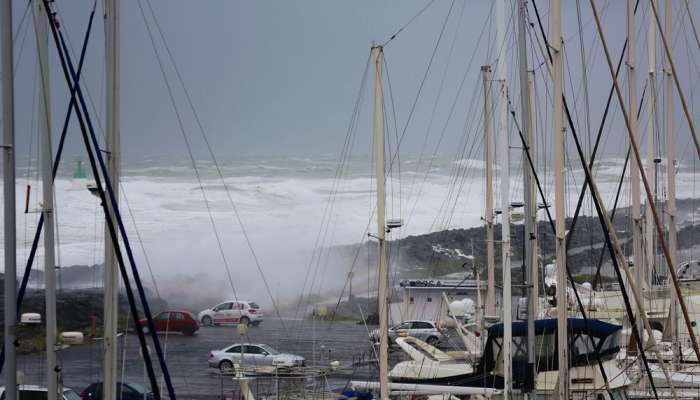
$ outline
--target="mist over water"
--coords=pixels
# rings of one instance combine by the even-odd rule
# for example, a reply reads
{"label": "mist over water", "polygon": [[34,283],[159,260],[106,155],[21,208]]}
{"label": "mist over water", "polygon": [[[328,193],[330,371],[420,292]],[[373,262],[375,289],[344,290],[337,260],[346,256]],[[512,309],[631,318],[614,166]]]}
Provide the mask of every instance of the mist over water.
{"label": "mist over water", "polygon": [[[226,162],[220,165],[224,179],[222,183],[212,162],[198,162],[201,184],[196,180],[191,166],[185,163],[148,161],[124,164],[121,189],[121,210],[142,279],[149,286],[154,286],[147,265],[148,260],[161,295],[173,306],[203,307],[228,298],[250,299],[269,307],[272,296],[284,305],[290,303],[300,295],[315,246],[331,247],[360,243],[376,230],[374,182],[370,160],[351,161],[340,180],[335,181],[337,162],[329,159],[290,158]],[[417,160],[402,160],[400,168],[393,168],[387,183],[387,218],[402,218],[405,226],[392,232],[391,239],[451,228],[472,227],[480,224],[484,206],[483,163],[479,160],[435,160],[427,174],[425,159],[419,167]],[[72,180],[67,165],[56,180],[56,204],[58,252],[57,259],[61,266],[99,264],[104,259],[104,224],[99,200],[85,189],[86,179]],[[18,271],[23,270],[39,216],[37,199],[41,199],[40,183],[30,170],[30,180],[18,173]],[[339,294],[353,260],[330,251],[321,258],[317,292],[330,296]],[[596,171],[603,196],[611,203],[622,166],[622,160],[608,159]],[[699,197],[693,182],[694,170],[681,168],[677,176],[679,198]],[[570,171],[568,207],[573,211],[583,173],[575,169]],[[259,271],[229,200],[224,185],[228,188],[260,264]],[[511,185],[512,200],[520,200],[522,179],[514,168]],[[31,186],[30,213],[24,214],[24,199],[27,181]],[[316,237],[329,214],[330,222],[319,242]],[[218,246],[212,219],[221,242],[228,272]],[[41,244],[35,267],[43,269]],[[457,171],[464,176],[454,185],[453,176]],[[328,213],[329,199],[333,199],[332,212]],[[621,204],[627,205],[629,197],[624,195]],[[358,293],[368,289],[355,286]]]}

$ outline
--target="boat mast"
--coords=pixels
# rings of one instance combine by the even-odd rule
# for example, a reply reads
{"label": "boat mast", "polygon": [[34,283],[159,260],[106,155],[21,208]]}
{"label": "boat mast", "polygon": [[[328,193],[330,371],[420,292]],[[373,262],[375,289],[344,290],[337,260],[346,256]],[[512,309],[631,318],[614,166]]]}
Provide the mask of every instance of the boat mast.
{"label": "boat mast", "polygon": [[491,90],[492,86],[491,69],[490,65],[486,65],[481,67],[483,79],[484,93],[484,160],[486,172],[485,182],[486,202],[485,208],[486,240],[487,278],[487,290],[486,299],[485,316],[492,317],[496,316],[495,297],[495,271],[494,248],[494,235],[493,222],[494,218],[493,201],[493,164],[492,157],[493,153],[492,144],[492,107]]}
{"label": "boat mast", "polygon": [[[16,324],[16,230],[14,136],[14,87],[12,29],[12,1],[1,1],[0,6],[0,15],[1,55],[2,65],[1,72],[2,76],[3,158],[4,228],[4,344],[5,356],[4,375],[5,389],[17,387],[16,364],[15,332]],[[5,400],[17,400],[16,390],[5,390]]]}
{"label": "boat mast", "polygon": [[556,271],[557,278],[556,287],[558,346],[558,400],[568,400],[569,372],[567,329],[567,292],[566,269],[566,252],[565,197],[565,185],[564,140],[562,120],[563,114],[563,95],[562,80],[563,70],[561,48],[561,9],[559,0],[550,0],[550,33],[552,53],[553,101],[553,131],[554,175],[555,197]]}
{"label": "boat mast", "polygon": [[[534,387],[535,367],[535,343],[534,324],[535,318],[534,311],[536,299],[533,295],[532,287],[538,282],[532,280],[534,265],[534,250],[533,245],[535,237],[533,229],[536,224],[536,219],[532,186],[532,172],[528,162],[523,162],[524,228],[524,254],[525,274],[524,278],[528,301],[527,330],[527,347],[528,367],[526,392]],[[526,42],[526,0],[518,0],[518,53],[521,109],[522,133],[525,140],[523,151],[528,153],[532,142],[531,110],[528,77],[528,64]],[[523,158],[527,159],[527,154],[523,154]]]}
{"label": "boat mast", "polygon": [[[641,237],[642,233],[641,216],[640,183],[640,178],[639,169],[636,163],[631,163],[630,170],[632,206],[632,223],[633,261],[635,273],[636,289],[643,292],[642,255],[642,248]],[[636,27],[634,11],[635,5],[635,0],[627,0],[627,35],[628,39],[627,52],[627,58],[628,98],[630,110],[637,110],[637,97],[636,48]],[[637,135],[637,117],[630,118],[630,130],[633,135]],[[642,332],[643,327],[641,318],[636,318],[638,332]],[[641,298],[643,297],[641,292],[636,295]],[[642,346],[644,343],[637,343],[637,346]],[[641,308],[637,307],[638,314]]]}
{"label": "boat mast", "polygon": [[[670,54],[666,53],[664,71],[665,103],[666,158],[667,163],[666,167],[667,181],[667,213],[669,218],[668,223],[668,241],[669,257],[672,264],[668,266],[669,269],[675,268],[677,243],[676,220],[675,175],[675,142],[673,120],[673,81]],[[680,349],[680,344],[678,340],[678,325],[677,321],[678,311],[678,303],[677,294],[673,292],[671,304],[669,320],[674,345],[673,347],[674,361],[677,365]],[[672,4],[671,0],[666,0],[665,5],[665,23],[664,32],[668,44],[668,48],[672,50],[672,34],[673,30],[672,19]]]}
{"label": "boat mast", "polygon": [[[105,19],[104,26],[105,31],[106,103],[106,144],[107,168],[117,202],[119,197],[120,136],[119,123],[119,0],[106,0],[104,4]],[[105,257],[103,274],[104,294],[104,345],[103,368],[104,400],[116,400],[117,388],[117,343],[119,279],[114,244],[109,240],[105,240]],[[110,217],[116,226],[115,212],[108,202],[109,219]],[[105,227],[105,237],[109,237],[108,227]]]}
{"label": "boat mast", "polygon": [[[539,315],[538,305],[539,297],[539,270],[538,247],[537,199],[537,188],[535,182],[534,175],[531,171],[531,206],[533,210],[531,216],[532,221],[530,242],[532,262],[531,278],[531,291],[530,296],[534,299],[532,313],[534,319]],[[537,167],[536,154],[535,150],[536,146],[534,138],[534,125],[533,121],[535,98],[535,88],[534,90],[535,74],[531,69],[528,73],[528,92],[530,97],[529,106],[530,125],[528,128],[528,150],[530,154],[530,158],[533,166]]]}
{"label": "boat mast", "polygon": [[501,177],[500,181],[501,199],[501,220],[502,234],[501,238],[502,250],[502,268],[503,290],[502,304],[504,331],[503,343],[504,375],[504,400],[508,400],[512,387],[512,307],[510,262],[510,194],[509,159],[509,139],[507,119],[506,67],[505,12],[504,0],[496,0],[495,8],[496,14],[496,40],[498,52],[497,67],[497,79],[499,83],[498,100],[498,126],[500,142],[500,156]]}
{"label": "boat mast", "polygon": [[[655,156],[654,145],[654,124],[656,101],[656,78],[655,74],[656,62],[656,25],[653,16],[649,15],[649,25],[647,33],[648,73],[648,81],[647,88],[649,95],[647,118],[647,173],[651,182],[656,182],[656,174],[654,162]],[[651,290],[653,279],[654,263],[655,257],[653,217],[650,210],[648,203],[645,208],[645,219],[646,225],[645,229],[646,259],[646,275],[647,287]]]}
{"label": "boat mast", "polygon": [[60,369],[57,363],[56,347],[57,333],[56,306],[56,277],[53,204],[52,149],[50,107],[50,95],[48,57],[48,17],[42,1],[35,1],[35,25],[39,66],[40,92],[38,126],[41,137],[41,164],[42,186],[42,212],[44,219],[44,267],[46,307],[46,344],[47,400],[57,400],[59,391]]}
{"label": "boat mast", "polygon": [[374,107],[375,161],[377,200],[377,214],[378,266],[379,281],[378,288],[379,323],[380,337],[379,371],[380,375],[380,400],[388,400],[388,288],[388,275],[386,265],[385,242],[386,229],[385,216],[385,172],[384,147],[383,104],[381,82],[382,46],[372,46],[372,56],[375,66]]}

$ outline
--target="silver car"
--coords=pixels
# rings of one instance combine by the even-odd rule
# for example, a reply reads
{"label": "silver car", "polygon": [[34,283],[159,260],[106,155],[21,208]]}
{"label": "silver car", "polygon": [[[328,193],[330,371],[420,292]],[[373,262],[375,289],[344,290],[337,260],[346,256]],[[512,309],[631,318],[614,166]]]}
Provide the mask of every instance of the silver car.
{"label": "silver car", "polygon": [[[19,399],[26,399],[45,400],[48,396],[48,389],[45,387],[34,385],[19,385],[18,387]],[[63,387],[63,393],[62,400],[81,400],[81,397],[76,392],[69,388]],[[0,387],[0,399],[5,400],[5,386]]]}
{"label": "silver car", "polygon": [[270,366],[278,368],[289,368],[305,365],[305,359],[297,355],[281,353],[272,347],[265,344],[257,344],[243,343],[241,344],[235,344],[220,350],[214,350],[210,352],[208,362],[210,368],[217,368],[222,372],[231,372],[236,364],[245,367],[263,367]]}
{"label": "silver car", "polygon": [[[395,338],[402,336],[410,336],[424,341],[433,346],[438,346],[445,337],[443,331],[438,328],[435,322],[424,320],[413,320],[409,321],[405,321],[390,328],[388,332],[389,338],[391,343],[395,342]],[[376,329],[371,332],[370,337],[373,343],[378,343],[380,336],[379,331]]]}

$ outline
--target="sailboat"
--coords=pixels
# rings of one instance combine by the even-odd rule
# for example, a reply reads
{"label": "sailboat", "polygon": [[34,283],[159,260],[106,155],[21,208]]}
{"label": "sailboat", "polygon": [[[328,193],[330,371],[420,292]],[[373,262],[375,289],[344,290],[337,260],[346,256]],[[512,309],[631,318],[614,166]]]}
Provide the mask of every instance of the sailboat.
{"label": "sailboat", "polygon": [[[5,388],[18,388],[18,390],[4,390],[3,395],[5,399],[16,399],[20,391],[36,389],[19,386],[16,356],[16,339],[17,313],[21,307],[41,234],[44,234],[44,251],[46,306],[46,388],[42,390],[48,400],[70,397],[62,386],[61,368],[57,355],[57,349],[67,344],[82,343],[82,332],[65,332],[58,334],[56,320],[56,271],[54,258],[53,181],[56,175],[70,117],[77,117],[98,195],[106,218],[106,230],[113,246],[105,245],[107,251],[112,253],[111,266],[105,274],[115,278],[105,299],[108,320],[114,320],[114,325],[106,327],[105,346],[113,348],[114,356],[109,362],[116,362],[116,302],[118,291],[117,272],[121,272],[132,318],[136,320],[140,319],[131,280],[136,284],[140,303],[152,332],[153,320],[119,211],[117,193],[110,176],[118,183],[118,154],[114,126],[118,126],[118,116],[112,111],[108,113],[108,140],[110,173],[106,164],[82,93],[80,79],[88,39],[97,3],[93,6],[78,65],[74,65],[58,20],[58,14],[48,0],[32,2],[29,6],[35,8],[34,12],[42,85],[39,123],[42,139],[41,172],[44,190],[41,214],[19,290],[14,279],[5,279],[5,339],[1,360],[4,368]],[[14,148],[12,46],[12,15],[11,2],[3,2],[0,9],[3,89],[4,180],[5,208],[5,277],[16,277],[16,264]],[[70,98],[69,105],[55,160],[51,140],[48,70],[48,50],[49,36],[53,39]],[[143,353],[143,359],[155,397],[160,398],[160,385],[157,381],[143,329],[140,324],[136,324],[136,330]],[[169,398],[176,399],[157,334],[151,333]],[[119,73],[113,68],[108,74],[108,106],[117,107],[118,100],[113,79]],[[118,1],[106,1],[110,9],[107,15],[107,26],[115,29]],[[113,31],[108,33],[107,48],[116,50],[118,35]],[[125,251],[131,268],[131,277],[127,272],[122,247]],[[115,378],[113,382],[116,386],[116,367],[106,372]],[[110,61],[117,63],[113,53]]]}
{"label": "sailboat", "polygon": [[[380,383],[356,382],[360,386],[381,388],[384,399],[387,384],[395,391],[418,390],[451,393],[447,388],[434,388],[440,384],[456,391],[468,387],[481,390],[494,389],[500,391],[488,393],[509,398],[517,389],[534,390],[536,395],[556,395],[560,398],[568,398],[576,392],[585,392],[589,395],[597,390],[603,398],[615,398],[628,390],[636,381],[617,365],[622,346],[617,341],[623,331],[622,326],[604,321],[634,320],[631,300],[621,295],[618,290],[606,297],[599,297],[588,285],[568,284],[566,242],[564,202],[563,108],[561,38],[559,2],[553,1],[550,8],[551,36],[557,40],[546,44],[551,51],[550,69],[554,83],[553,104],[553,125],[555,164],[555,200],[556,225],[552,222],[556,238],[556,265],[550,268],[553,293],[552,306],[537,307],[542,304],[533,287],[537,284],[537,247],[526,246],[526,261],[529,265],[528,323],[510,323],[510,301],[503,301],[502,322],[488,329],[488,340],[476,372],[441,376],[427,374],[420,376],[410,368],[421,361],[436,367],[451,360],[410,338],[402,343],[418,345],[403,349],[414,359],[401,366],[405,376],[398,370],[390,377],[395,384],[385,383],[380,371]],[[624,261],[617,272],[624,270],[626,280],[620,286],[630,286],[636,306],[643,310],[643,303],[626,259],[622,253],[589,167],[585,166],[587,183],[591,188],[602,223],[609,236],[609,246],[615,246],[615,260]],[[641,338],[645,329],[654,353],[648,359],[662,359],[649,324],[661,322],[672,302],[658,302],[637,317],[636,325],[626,330]],[[501,194],[505,199],[501,208],[503,237],[509,237],[508,158],[502,156],[502,185]],[[545,340],[551,341],[546,350],[557,350],[557,365],[542,365],[534,360],[540,347]],[[532,222],[535,204],[533,183],[525,183],[527,209],[525,219],[532,224],[526,231],[530,235],[536,227]],[[528,99],[526,61],[521,59],[521,100]],[[670,383],[667,367],[662,363],[654,370],[647,368],[646,374],[651,381],[660,374]],[[492,263],[489,256],[489,287],[486,311],[496,311],[492,293]],[[530,106],[523,100],[521,134],[526,137],[531,130],[526,115]],[[502,241],[504,271],[510,269],[508,240]],[[509,273],[504,273],[504,297],[509,298],[510,288]],[[588,353],[575,346],[579,337],[590,345]],[[505,93],[503,74],[497,78],[500,93]],[[413,355],[416,347],[422,348],[429,355]],[[610,307],[613,296],[620,306],[614,309]],[[506,137],[501,143],[507,155],[508,143]],[[522,138],[525,152],[529,152],[527,139]],[[641,267],[636,269],[638,286],[641,275]],[[628,10],[628,17],[633,18],[633,3]],[[535,320],[538,315],[557,318]],[[489,229],[491,215],[486,215],[488,233]],[[497,14],[503,5],[496,1]],[[519,9],[524,10],[524,2],[519,2]],[[615,87],[620,95],[614,73]],[[511,348],[517,348],[516,353],[512,355]],[[644,294],[653,298],[654,292]],[[418,385],[412,389],[405,384]],[[502,71],[504,66],[499,64],[498,71]],[[581,155],[582,163],[588,162]],[[642,231],[638,224],[635,230]]]}

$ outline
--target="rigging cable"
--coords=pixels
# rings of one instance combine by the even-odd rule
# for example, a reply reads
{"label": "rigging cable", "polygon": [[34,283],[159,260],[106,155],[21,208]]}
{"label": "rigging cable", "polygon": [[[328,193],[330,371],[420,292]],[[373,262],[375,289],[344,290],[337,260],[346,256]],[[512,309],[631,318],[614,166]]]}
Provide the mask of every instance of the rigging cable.
{"label": "rigging cable", "polygon": [[[81,130],[83,140],[90,162],[92,171],[106,217],[108,213],[107,199],[96,164],[95,155],[99,161],[101,170],[105,174],[104,179],[111,203],[131,266],[132,272],[147,319],[162,371],[166,378],[170,398],[175,400],[175,394],[171,384],[167,367],[164,361],[162,351],[150,311],[129,244],[115,197],[102,155],[99,149],[88,113],[84,118],[80,107],[87,111],[75,70],[61,33],[58,29],[57,15],[51,8],[47,0],[43,0],[52,34],[60,60],[66,83],[71,90],[75,89],[81,106],[76,109],[76,113]],[[112,219],[107,217],[106,221],[111,239],[117,250],[115,253],[126,291],[132,316],[135,321],[139,320],[136,303],[120,248],[116,230]],[[148,350],[142,326],[137,323],[136,329],[154,395],[157,400],[161,398],[151,359]],[[94,153],[90,142],[86,126],[86,120],[93,142],[96,147]]]}
{"label": "rigging cable", "polygon": [[[55,179],[63,150],[69,122],[73,111],[77,105],[75,96],[77,85],[80,80],[88,43],[91,31],[94,14],[94,8],[90,15],[81,52],[77,73],[74,80],[76,85],[71,89],[71,97],[61,133],[53,164],[52,175],[52,179]],[[40,238],[43,230],[44,218],[43,213],[41,213],[37,225],[22,279],[18,288],[16,313],[19,316],[29,280],[34,259],[37,251]],[[5,353],[4,346],[0,354],[0,373],[4,367]]]}
{"label": "rigging cable", "polygon": [[[297,319],[299,310],[304,302],[310,271],[314,268],[314,264],[319,268],[321,258],[328,230],[330,226],[334,207],[340,187],[341,181],[345,171],[349,168],[348,163],[354,142],[354,138],[357,130],[357,126],[363,102],[366,82],[371,61],[371,54],[368,54],[357,95],[354,104],[353,109],[345,136],[345,139],[341,150],[332,185],[322,216],[321,225],[316,235],[315,241],[311,257],[308,263],[300,297],[295,310],[294,319]],[[315,276],[316,272],[314,272],[314,277],[308,289],[308,295],[307,300],[311,296],[315,283]],[[301,329],[296,329],[299,336],[301,333]]]}
{"label": "rigging cable", "polygon": [[[576,132],[565,96],[563,96],[563,102],[565,114],[573,137],[575,141],[580,160],[584,167],[586,175],[586,182],[592,185],[592,178],[589,173],[581,147]],[[641,334],[634,323],[635,319],[626,291],[622,291],[622,294],[630,321],[635,327],[632,331],[638,343],[644,343],[641,340]],[[593,196],[594,204],[600,220],[607,243],[610,243],[610,233],[605,224],[602,212],[602,207],[597,196]],[[532,2],[536,14],[542,37],[544,42],[551,63],[551,52],[548,40],[543,28],[539,12],[536,3]],[[639,349],[655,396],[658,400],[658,394],[651,375],[643,345]],[[608,246],[620,285],[624,287],[623,281],[612,246]],[[578,299],[578,293],[576,289],[570,269],[567,264],[567,273],[572,281],[572,285],[575,293]],[[617,79],[612,68],[612,64],[609,65],[614,78]],[[547,216],[551,218],[547,207]],[[614,86],[616,81],[612,81]],[[635,8],[638,4],[638,0]]]}
{"label": "rigging cable", "polygon": [[699,50],[700,48],[700,39],[698,35],[698,32],[696,28],[688,0],[684,0],[684,3],[687,13],[691,26],[695,40],[696,43],[698,47]]}
{"label": "rigging cable", "polygon": [[[433,105],[425,135],[420,149],[416,166],[416,173],[423,163],[423,155],[427,146],[439,103],[442,96],[443,90],[447,75],[451,62],[454,49],[459,33],[463,18],[464,4],[460,10],[460,16],[458,20],[458,24],[456,28],[453,36],[445,65],[438,89],[437,95]],[[417,174],[414,174],[409,186],[411,190],[408,195],[409,199],[412,195]],[[430,169],[430,165],[426,170],[426,176]],[[415,197],[419,197],[421,190],[420,189],[419,194]],[[484,30],[482,27],[482,35]],[[406,224],[408,226],[408,220]]]}
{"label": "rigging cable", "polygon": [[389,172],[393,168],[394,161],[398,154],[406,133],[408,127],[414,114],[416,107],[429,73],[439,46],[444,34],[447,24],[456,0],[452,0],[449,10],[444,20],[426,69],[411,107],[405,124],[398,142],[396,146],[396,151],[389,164]]}
{"label": "rigging cable", "polygon": [[[213,162],[220,181],[221,181],[228,199],[255,264],[281,324],[285,332],[288,330],[281,316],[275,296],[273,296],[270,286],[262,268],[261,264],[237,207],[231,195],[229,187],[226,183],[220,168],[219,162],[214,153],[191,97],[178,68],[171,50],[166,40],[154,11],[149,0],[144,0],[149,8],[157,30],[162,40],[167,54],[182,88],[203,139],[206,145],[209,154]],[[158,58],[164,78],[165,74],[159,55],[156,50],[151,30],[146,21],[141,0],[139,0],[138,4],[144,19],[151,42]],[[190,146],[188,138],[187,140],[183,127],[181,129],[187,145],[191,160],[196,171],[197,167]],[[176,107],[172,92],[168,83],[168,90],[174,107]],[[224,257],[223,249],[218,232],[216,234],[223,257]],[[232,286],[233,282],[227,262],[224,260]],[[196,173],[204,197],[204,188],[201,184],[198,171]],[[212,225],[215,226],[211,212],[209,211],[209,215],[212,220]],[[180,121],[179,112],[176,112]],[[207,209],[209,210],[209,206],[207,201]]]}
{"label": "rigging cable", "polygon": [[[202,195],[207,213],[216,241],[218,250],[223,262],[229,283],[232,289],[234,295],[234,299],[238,302],[238,297],[223,246],[221,238],[212,213],[210,203],[203,185],[201,176],[195,160],[191,145],[187,136],[179,109],[177,107],[170,83],[166,76],[163,64],[157,49],[143,9],[141,9],[145,25],[147,29],[156,58],[168,92],[171,103],[177,119],[180,132],[184,140],[187,149],[188,157],[192,166],[198,184],[198,188]],[[140,0],[138,0],[139,7],[142,7]]]}
{"label": "rigging cable", "polygon": [[388,39],[380,47],[385,47],[388,43],[392,41],[406,28],[433,4],[436,0],[430,0],[427,4],[416,13],[413,17],[409,19],[409,21],[402,26]]}
{"label": "rigging cable", "polygon": [[[126,194],[127,192],[123,182],[118,182],[121,194],[125,201],[127,210],[131,216],[132,225],[136,234],[139,245],[144,255],[144,257],[152,283],[158,297],[160,298],[158,286],[153,272],[152,265],[147,254],[140,232],[133,215],[133,211],[131,207]],[[90,106],[97,123],[98,130],[103,140],[105,140],[105,135],[100,116],[89,88],[85,88],[84,92],[86,95]],[[66,35],[67,47],[72,57],[75,57],[75,51],[69,36]],[[96,249],[95,252],[98,250],[104,250],[103,249]],[[93,262],[94,265],[97,262]]]}
{"label": "rigging cable", "polygon": [[[438,48],[444,34],[446,26],[454,6],[455,0],[453,0],[443,23],[424,74],[415,97],[413,101],[405,124],[396,146],[395,152],[390,161],[389,166],[389,172],[391,172],[395,160],[398,156],[400,148],[415,111],[418,102],[432,65]],[[372,218],[370,217],[362,236],[361,243],[357,248],[353,257],[350,270],[349,272],[352,273],[360,253],[360,251],[368,233]],[[348,283],[347,278],[341,291],[335,307],[335,311],[336,313],[341,303],[343,294]],[[333,325],[333,320],[329,327]],[[374,211],[370,212],[373,216]]]}

